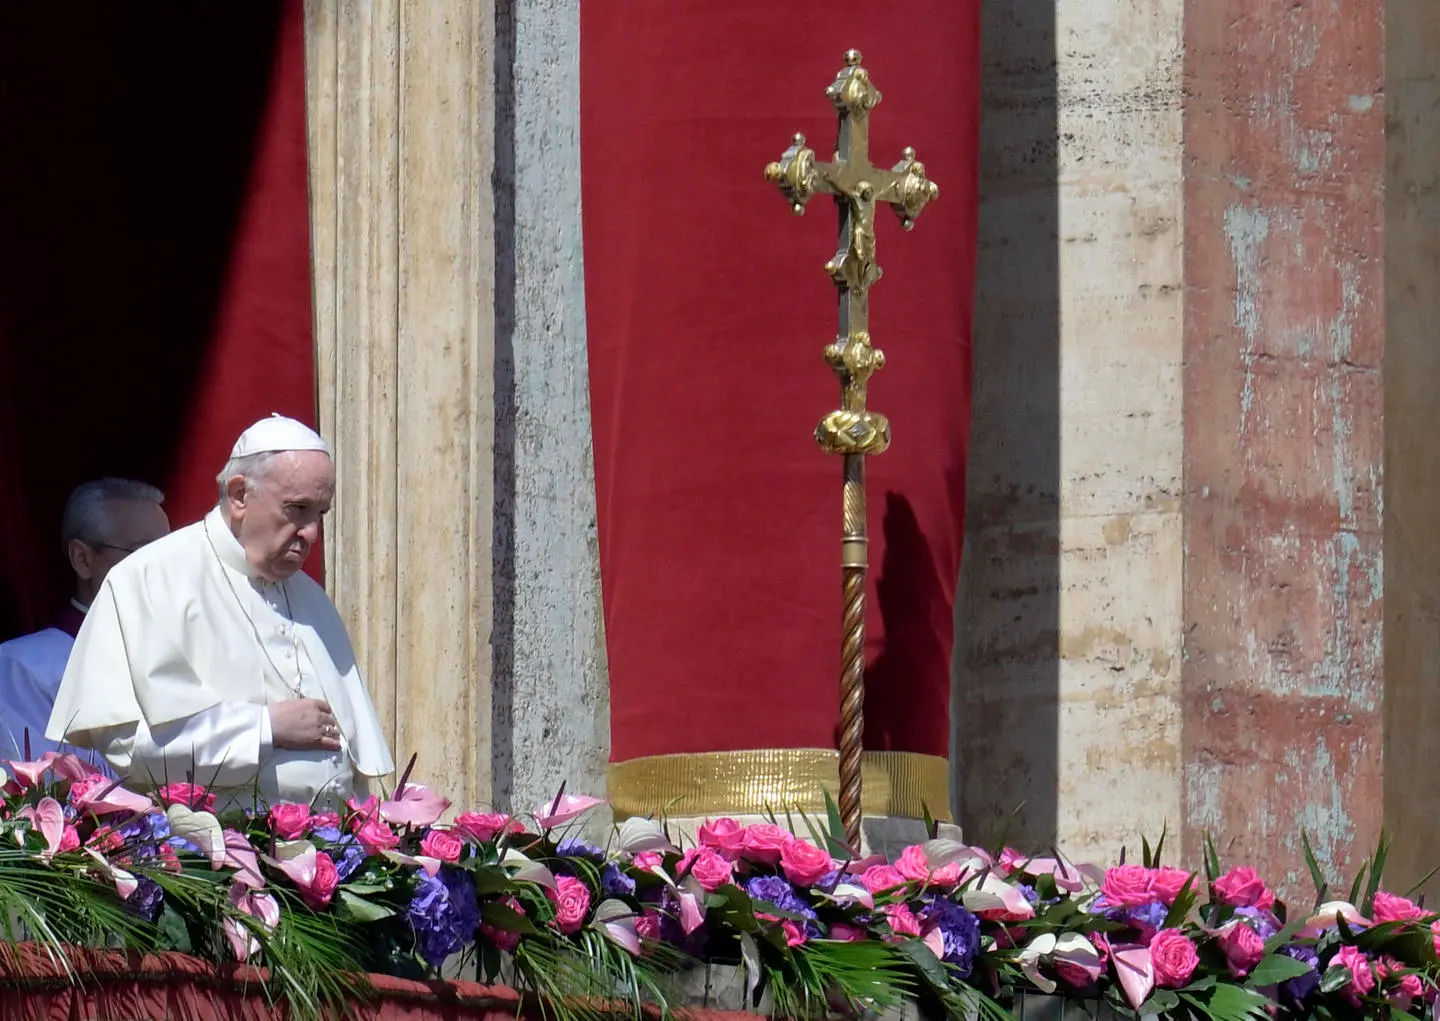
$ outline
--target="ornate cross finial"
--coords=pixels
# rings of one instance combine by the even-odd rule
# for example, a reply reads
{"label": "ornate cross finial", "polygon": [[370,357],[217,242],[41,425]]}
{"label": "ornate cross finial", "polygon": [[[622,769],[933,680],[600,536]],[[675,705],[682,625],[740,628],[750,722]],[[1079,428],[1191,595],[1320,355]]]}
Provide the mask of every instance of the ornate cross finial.
{"label": "ornate cross finial", "polygon": [[886,451],[891,440],[888,419],[866,409],[868,379],[885,364],[884,354],[872,345],[869,329],[868,290],[882,275],[875,258],[874,216],[877,204],[889,204],[908,231],[927,203],[938,198],[938,186],[929,180],[913,149],[904,148],[901,161],[886,172],[870,163],[868,114],[881,100],[857,49],[845,53],[845,65],[825,92],[840,116],[834,160],[820,163],[802,135],[797,133],[779,161],[766,166],[765,177],[776,184],[796,214],[803,214],[809,200],[819,193],[833,195],[840,217],[839,249],[824,266],[839,291],[839,330],[823,354],[841,382],[841,408],[824,417],[816,431],[816,440],[825,452],[844,455],[842,564],[844,595],[839,754],[840,786],[839,806],[847,842],[858,852],[860,841],[865,615],[865,578],[868,565],[864,457]]}

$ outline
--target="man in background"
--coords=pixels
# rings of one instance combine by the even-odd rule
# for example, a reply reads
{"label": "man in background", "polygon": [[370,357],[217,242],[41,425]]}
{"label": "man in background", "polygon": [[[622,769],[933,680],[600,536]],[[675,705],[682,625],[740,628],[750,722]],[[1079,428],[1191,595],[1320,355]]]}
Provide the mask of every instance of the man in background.
{"label": "man in background", "polygon": [[73,594],[49,628],[0,644],[0,759],[25,759],[27,730],[31,760],[58,746],[44,737],[57,692],[78,631],[107,573],[131,552],[170,532],[160,489],[129,479],[107,478],[82,483],[69,496],[62,517],[61,534],[63,550],[75,578]]}

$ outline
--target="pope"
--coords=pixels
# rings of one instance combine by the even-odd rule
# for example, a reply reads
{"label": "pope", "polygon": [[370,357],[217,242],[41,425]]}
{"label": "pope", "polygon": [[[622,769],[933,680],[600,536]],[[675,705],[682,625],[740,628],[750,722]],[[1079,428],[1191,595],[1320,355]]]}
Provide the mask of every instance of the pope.
{"label": "pope", "polygon": [[391,754],[357,667],[345,627],[323,589],[300,570],[320,537],[321,522],[333,499],[336,471],[327,443],[299,421],[275,415],[243,431],[219,477],[219,503],[201,520],[139,549],[109,572],[77,636],[47,727],[47,738],[97,750],[131,786],[157,786],[190,778],[218,793],[226,804],[260,808],[283,801],[329,805],[366,792],[370,779],[394,771]]}

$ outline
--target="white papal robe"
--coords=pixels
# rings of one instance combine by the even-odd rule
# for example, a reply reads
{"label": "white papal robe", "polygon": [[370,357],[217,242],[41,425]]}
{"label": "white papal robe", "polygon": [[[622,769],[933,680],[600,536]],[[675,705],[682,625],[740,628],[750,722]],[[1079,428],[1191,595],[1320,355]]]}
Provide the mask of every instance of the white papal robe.
{"label": "white papal robe", "polygon": [[[132,786],[149,787],[193,778],[248,808],[256,803],[334,801],[351,795],[360,779],[392,773],[393,762],[341,620],[322,588],[302,572],[278,584],[257,575],[217,509],[198,522],[142,547],[111,570],[81,627],[50,716],[47,737],[97,749]],[[340,752],[283,750],[273,746],[268,704],[299,697],[326,699],[342,732]]]}

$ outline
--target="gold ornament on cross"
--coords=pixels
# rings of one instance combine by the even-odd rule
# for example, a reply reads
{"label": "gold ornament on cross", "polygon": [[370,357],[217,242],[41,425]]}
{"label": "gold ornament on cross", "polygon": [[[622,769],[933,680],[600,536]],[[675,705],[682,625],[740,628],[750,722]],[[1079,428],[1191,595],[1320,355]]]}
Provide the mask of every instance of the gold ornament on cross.
{"label": "gold ornament on cross", "polygon": [[822,450],[844,457],[842,563],[844,593],[839,752],[839,808],[847,842],[858,854],[860,841],[865,622],[865,582],[868,565],[864,457],[886,451],[891,439],[888,419],[866,409],[868,380],[885,364],[884,354],[871,343],[868,290],[882,275],[875,258],[874,216],[877,204],[889,204],[908,231],[927,203],[938,198],[938,186],[929,180],[912,147],[903,149],[902,160],[886,172],[870,163],[868,114],[881,100],[857,49],[845,53],[845,66],[825,92],[840,116],[833,161],[820,163],[802,135],[797,133],[779,161],[765,167],[766,179],[776,184],[796,214],[803,214],[808,201],[817,194],[832,195],[840,217],[839,248],[825,266],[839,293],[839,326],[835,341],[824,348],[824,356],[841,381],[841,408],[824,417],[814,433]]}

